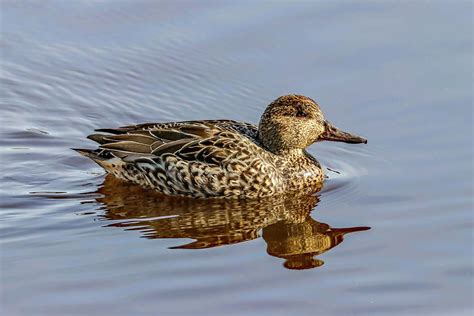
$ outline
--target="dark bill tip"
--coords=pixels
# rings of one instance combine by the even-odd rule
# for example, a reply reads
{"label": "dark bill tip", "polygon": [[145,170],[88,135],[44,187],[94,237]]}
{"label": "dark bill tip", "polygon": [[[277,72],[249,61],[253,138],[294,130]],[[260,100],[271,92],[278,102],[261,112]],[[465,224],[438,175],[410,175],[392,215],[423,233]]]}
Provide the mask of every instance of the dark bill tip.
{"label": "dark bill tip", "polygon": [[325,140],[330,141],[343,142],[353,144],[358,144],[362,143],[367,144],[367,139],[361,137],[356,135],[345,132],[332,125],[332,124],[327,121],[325,123],[325,130],[321,136],[320,135],[319,140]]}

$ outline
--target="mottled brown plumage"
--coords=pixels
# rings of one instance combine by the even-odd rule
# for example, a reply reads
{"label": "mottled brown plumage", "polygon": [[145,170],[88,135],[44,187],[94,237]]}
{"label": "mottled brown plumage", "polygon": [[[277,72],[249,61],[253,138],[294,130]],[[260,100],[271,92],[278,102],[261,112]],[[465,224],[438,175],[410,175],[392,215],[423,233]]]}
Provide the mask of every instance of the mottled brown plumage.
{"label": "mottled brown plumage", "polygon": [[258,128],[252,124],[227,120],[212,120],[163,123],[150,123],[111,129],[99,129],[100,134],[93,134],[88,137],[101,145],[97,150],[76,149],[82,154],[92,159],[108,172],[118,177],[169,195],[181,195],[195,197],[244,198],[258,198],[286,192],[297,191],[315,192],[321,188],[324,176],[319,162],[305,151],[306,147],[320,140],[342,141],[352,143],[363,143],[365,139],[340,131],[325,120],[319,106],[309,98],[297,95],[287,95],[277,99],[270,104],[263,114]]}

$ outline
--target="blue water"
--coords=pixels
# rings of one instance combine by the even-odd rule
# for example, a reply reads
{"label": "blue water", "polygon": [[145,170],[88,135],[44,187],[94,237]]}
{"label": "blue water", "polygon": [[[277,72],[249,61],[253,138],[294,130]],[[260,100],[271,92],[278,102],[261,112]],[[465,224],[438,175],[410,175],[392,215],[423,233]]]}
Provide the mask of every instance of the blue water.
{"label": "blue water", "polygon": [[[0,302],[2,315],[164,315],[168,314],[203,315],[315,315],[469,315],[473,309],[473,182],[472,1],[352,2],[285,2],[109,1],[26,2],[6,1],[1,3],[1,71],[0,75],[1,141]],[[191,204],[158,199],[153,194],[115,183],[96,165],[69,149],[95,146],[85,138],[93,129],[153,121],[226,118],[257,123],[266,105],[278,96],[289,93],[305,94],[318,101],[330,122],[369,139],[368,146],[320,142],[308,149],[327,169],[329,178],[317,201],[291,201],[287,204],[233,205]],[[294,254],[309,251],[315,267],[297,270],[285,268],[285,250]],[[345,236],[343,242],[327,245],[328,228],[371,227]],[[167,249],[193,242],[193,238],[209,242],[206,249]]]}

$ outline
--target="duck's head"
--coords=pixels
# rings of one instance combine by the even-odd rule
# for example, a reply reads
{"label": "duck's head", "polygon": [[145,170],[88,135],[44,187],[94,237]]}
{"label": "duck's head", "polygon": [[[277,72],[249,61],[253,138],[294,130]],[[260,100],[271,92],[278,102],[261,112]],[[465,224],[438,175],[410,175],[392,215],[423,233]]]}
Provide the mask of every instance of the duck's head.
{"label": "duck's head", "polygon": [[291,94],[279,97],[268,106],[262,116],[259,125],[259,139],[267,149],[275,153],[284,153],[296,149],[303,149],[316,142],[325,140],[352,143],[367,143],[366,139],[340,130],[327,121],[322,113],[318,104],[310,98],[304,96]]}

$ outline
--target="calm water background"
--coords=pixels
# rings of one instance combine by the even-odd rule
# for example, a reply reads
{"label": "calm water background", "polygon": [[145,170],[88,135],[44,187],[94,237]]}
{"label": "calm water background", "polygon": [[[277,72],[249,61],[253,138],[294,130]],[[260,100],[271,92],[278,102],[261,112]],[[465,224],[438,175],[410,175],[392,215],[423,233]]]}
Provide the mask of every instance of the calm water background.
{"label": "calm water background", "polygon": [[[4,315],[116,315],[184,313],[197,315],[278,314],[298,313],[302,315],[469,314],[473,307],[473,218],[472,1],[350,2],[199,2],[105,1],[29,2],[3,1],[1,5],[1,240],[1,309]],[[142,232],[108,225],[115,222],[104,217],[107,207],[96,191],[103,186],[104,174],[100,168],[68,148],[94,146],[85,137],[95,128],[151,121],[229,118],[257,123],[261,112],[271,100],[285,93],[301,93],[317,99],[328,118],[338,126],[369,138],[368,146],[328,143],[313,145],[309,150],[327,167],[338,170],[340,174],[328,172],[329,178],[311,218],[334,227],[370,226],[371,230],[350,234],[342,244],[317,257],[326,263],[318,268],[296,271],[283,268],[284,260],[267,254],[265,240],[261,238],[226,246],[198,250],[167,248],[193,241],[189,239],[145,239]]]}

